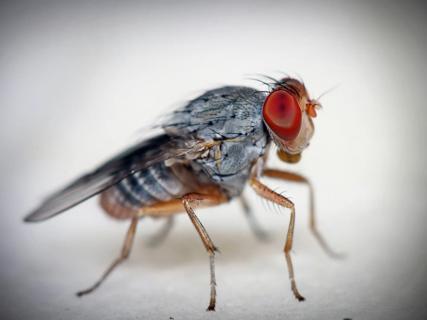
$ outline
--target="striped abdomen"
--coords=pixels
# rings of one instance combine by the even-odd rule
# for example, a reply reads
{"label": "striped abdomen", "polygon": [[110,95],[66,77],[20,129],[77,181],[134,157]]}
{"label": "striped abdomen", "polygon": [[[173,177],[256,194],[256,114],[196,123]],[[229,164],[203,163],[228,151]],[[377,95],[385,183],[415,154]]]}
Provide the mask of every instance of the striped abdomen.
{"label": "striped abdomen", "polygon": [[170,167],[168,167],[162,162],[154,165],[142,171],[134,173],[108,189],[101,194],[101,205],[108,214],[119,219],[126,219],[134,216],[140,208],[160,202],[164,202],[184,195],[187,188]]}

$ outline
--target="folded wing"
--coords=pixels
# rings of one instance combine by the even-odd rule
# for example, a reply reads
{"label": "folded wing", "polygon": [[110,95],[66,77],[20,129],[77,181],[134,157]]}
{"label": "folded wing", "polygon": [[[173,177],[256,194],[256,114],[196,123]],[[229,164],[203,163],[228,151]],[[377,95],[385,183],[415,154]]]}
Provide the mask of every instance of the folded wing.
{"label": "folded wing", "polygon": [[163,134],[143,141],[106,162],[93,171],[80,177],[73,182],[49,197],[35,210],[25,217],[24,221],[31,222],[43,221],[69,209],[99,193],[123,179],[132,173],[143,169],[158,161],[163,161],[178,156],[179,148],[177,148],[178,140],[167,135]]}

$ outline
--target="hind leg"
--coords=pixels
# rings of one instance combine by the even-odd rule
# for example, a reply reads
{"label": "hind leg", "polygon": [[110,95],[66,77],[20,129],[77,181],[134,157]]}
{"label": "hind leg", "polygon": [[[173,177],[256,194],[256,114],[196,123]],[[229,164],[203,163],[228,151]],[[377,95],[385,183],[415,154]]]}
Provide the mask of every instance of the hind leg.
{"label": "hind leg", "polygon": [[136,227],[138,222],[138,218],[132,218],[130,226],[127,232],[120,256],[113,261],[112,263],[103,274],[100,279],[96,282],[90,287],[84,290],[77,292],[76,295],[80,297],[84,295],[88,294],[92,292],[100,286],[114,269],[125,260],[128,258],[133,242],[136,231]]}

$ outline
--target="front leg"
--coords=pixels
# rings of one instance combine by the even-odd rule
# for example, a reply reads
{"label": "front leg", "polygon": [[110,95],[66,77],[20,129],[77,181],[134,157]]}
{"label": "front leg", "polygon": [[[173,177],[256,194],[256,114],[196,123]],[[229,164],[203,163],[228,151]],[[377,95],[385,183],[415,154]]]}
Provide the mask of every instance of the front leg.
{"label": "front leg", "polygon": [[263,175],[269,177],[287,181],[302,183],[308,186],[309,192],[309,209],[310,207],[309,216],[309,226],[312,233],[324,251],[330,256],[336,258],[343,256],[333,251],[327,243],[322,235],[319,231],[317,225],[315,210],[314,189],[312,185],[308,179],[301,175],[291,172],[274,169],[266,169],[263,171]]}
{"label": "front leg", "polygon": [[298,301],[304,301],[305,299],[299,292],[297,288],[295,279],[294,274],[293,266],[290,254],[290,250],[292,249],[294,228],[295,222],[295,209],[294,205],[290,200],[283,196],[275,192],[262,183],[256,178],[251,178],[250,183],[251,186],[257,194],[264,198],[280,205],[291,210],[291,214],[290,219],[284,250],[286,260],[288,268],[289,277],[291,282],[291,288],[294,295]]}

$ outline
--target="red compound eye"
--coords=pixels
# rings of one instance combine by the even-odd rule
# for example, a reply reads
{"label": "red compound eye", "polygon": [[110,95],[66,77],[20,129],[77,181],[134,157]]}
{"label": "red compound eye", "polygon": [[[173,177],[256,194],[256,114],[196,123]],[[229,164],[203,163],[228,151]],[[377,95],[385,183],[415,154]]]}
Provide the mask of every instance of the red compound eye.
{"label": "red compound eye", "polygon": [[274,133],[284,140],[292,140],[297,137],[301,127],[301,110],[295,97],[285,90],[276,90],[269,94],[264,103],[262,110],[262,114],[266,123]]}

